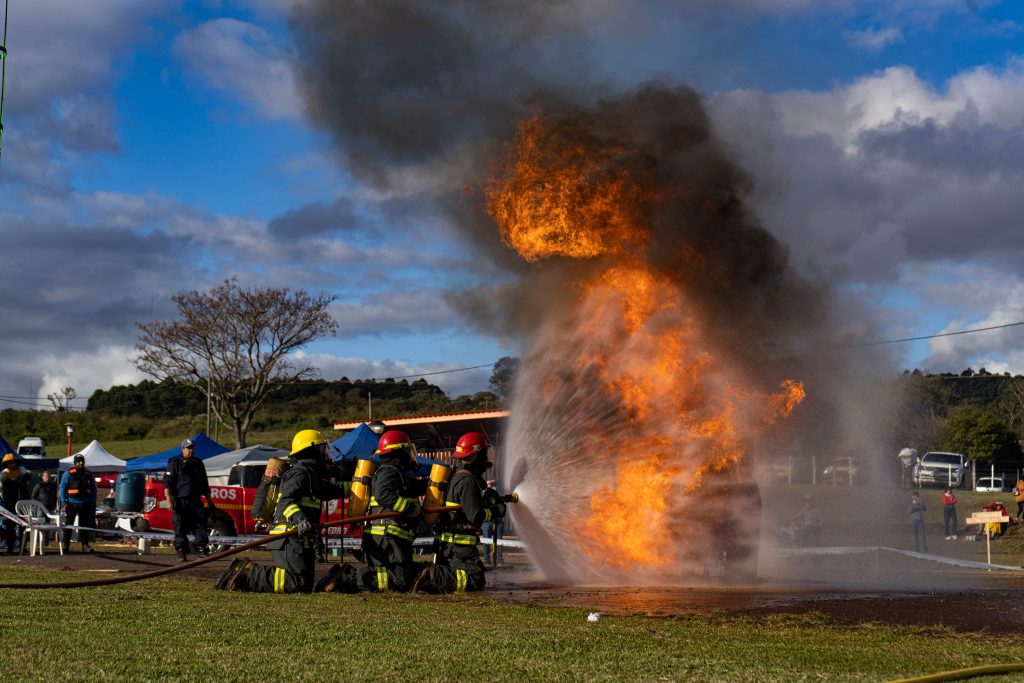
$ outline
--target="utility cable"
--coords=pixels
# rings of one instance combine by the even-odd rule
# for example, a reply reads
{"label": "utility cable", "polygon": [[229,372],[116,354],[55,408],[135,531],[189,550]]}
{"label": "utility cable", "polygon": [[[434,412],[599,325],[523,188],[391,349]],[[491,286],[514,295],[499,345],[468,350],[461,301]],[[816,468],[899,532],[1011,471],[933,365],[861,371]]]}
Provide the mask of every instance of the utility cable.
{"label": "utility cable", "polygon": [[1007,328],[1024,325],[1024,321],[998,325],[943,333],[939,333],[915,337],[875,341],[844,345],[833,347],[841,349],[875,346],[923,340],[936,338],[968,334]]}
{"label": "utility cable", "polygon": [[6,73],[6,65],[7,49],[6,44],[8,20],[9,0],[5,0],[5,11],[4,22],[3,41],[0,45],[0,159],[2,159],[3,145],[3,122],[4,100]]}

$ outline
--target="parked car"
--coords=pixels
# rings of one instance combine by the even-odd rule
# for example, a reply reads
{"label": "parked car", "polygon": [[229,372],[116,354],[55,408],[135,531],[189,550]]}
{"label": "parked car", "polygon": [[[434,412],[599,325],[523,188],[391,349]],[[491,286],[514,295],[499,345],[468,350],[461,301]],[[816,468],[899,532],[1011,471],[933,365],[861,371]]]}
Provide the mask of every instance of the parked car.
{"label": "parked car", "polygon": [[922,487],[930,485],[955,488],[967,488],[969,482],[966,476],[967,466],[967,458],[964,454],[945,452],[927,452],[913,469],[913,480],[916,485]]}
{"label": "parked car", "polygon": [[981,477],[976,480],[975,491],[982,492],[1004,492],[1008,490],[1003,477]]}

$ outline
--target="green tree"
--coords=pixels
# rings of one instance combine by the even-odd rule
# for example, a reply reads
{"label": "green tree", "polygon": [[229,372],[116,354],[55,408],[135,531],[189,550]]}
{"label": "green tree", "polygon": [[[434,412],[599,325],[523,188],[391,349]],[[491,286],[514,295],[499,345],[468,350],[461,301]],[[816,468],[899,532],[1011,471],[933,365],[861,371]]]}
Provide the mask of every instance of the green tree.
{"label": "green tree", "polygon": [[951,415],[946,427],[945,447],[949,450],[966,454],[970,459],[981,462],[1011,465],[1016,468],[1020,463],[1022,452],[1021,446],[1016,435],[1006,422],[987,410],[976,407],[967,407]]}
{"label": "green tree", "polygon": [[489,381],[489,385],[493,394],[502,402],[507,402],[511,396],[520,362],[518,358],[506,356],[499,359],[494,365]]}

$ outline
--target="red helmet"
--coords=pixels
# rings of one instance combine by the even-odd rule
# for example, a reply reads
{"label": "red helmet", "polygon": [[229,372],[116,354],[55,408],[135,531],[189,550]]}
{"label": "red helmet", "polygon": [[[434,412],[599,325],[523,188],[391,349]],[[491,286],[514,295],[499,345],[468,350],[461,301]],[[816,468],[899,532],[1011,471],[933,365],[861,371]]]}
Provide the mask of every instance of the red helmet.
{"label": "red helmet", "polygon": [[400,449],[404,449],[409,450],[412,446],[410,438],[406,433],[399,430],[389,430],[382,435],[379,441],[375,454],[381,454]]}
{"label": "red helmet", "polygon": [[473,462],[478,454],[485,453],[489,445],[484,434],[477,432],[471,432],[462,436],[457,443],[454,455],[454,458],[467,462]]}

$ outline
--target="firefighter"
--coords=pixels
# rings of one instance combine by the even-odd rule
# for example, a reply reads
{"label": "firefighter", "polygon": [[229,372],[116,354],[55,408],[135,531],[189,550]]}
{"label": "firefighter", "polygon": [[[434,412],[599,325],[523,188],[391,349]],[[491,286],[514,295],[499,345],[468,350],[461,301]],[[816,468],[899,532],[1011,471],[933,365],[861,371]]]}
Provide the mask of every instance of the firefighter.
{"label": "firefighter", "polygon": [[[189,546],[188,533],[193,535],[199,557],[208,557],[208,518],[214,514],[215,508],[205,466],[201,460],[195,456],[195,444],[191,438],[186,438],[181,443],[181,454],[168,460],[164,479],[166,500],[172,511],[172,520],[174,532],[174,542],[179,562],[187,562],[187,551]],[[204,497],[206,501],[206,510],[203,506]]]}
{"label": "firefighter", "polygon": [[[28,484],[30,476],[28,470],[22,467],[13,453],[7,453],[3,457],[0,473],[0,491],[2,495],[4,508],[12,514],[16,514],[16,503],[20,500],[28,499]],[[17,552],[16,547],[17,543],[16,534],[18,525],[10,519],[4,519],[6,549],[8,554],[13,554]]]}
{"label": "firefighter", "polygon": [[379,456],[380,463],[372,477],[370,486],[372,494],[368,514],[398,512],[400,516],[369,521],[363,529],[362,549],[367,563],[367,567],[355,567],[347,563],[343,565],[335,564],[317,587],[317,591],[340,592],[409,591],[417,572],[413,558],[413,540],[423,510],[419,498],[426,492],[427,480],[411,476],[410,471],[418,467],[411,441],[407,434],[399,430],[389,430],[381,436],[375,454]]}
{"label": "firefighter", "polygon": [[[58,501],[66,516],[66,520],[69,525],[77,516],[77,524],[81,527],[94,527],[97,498],[97,489],[93,473],[85,467],[85,457],[78,453],[73,460],[73,466],[62,477],[58,492]],[[92,532],[80,528],[78,534],[83,553],[93,553],[90,543]],[[61,541],[64,554],[69,553],[71,532],[65,528]]]}
{"label": "firefighter", "polygon": [[299,534],[272,541],[265,546],[272,550],[273,566],[256,565],[249,560],[236,559],[215,585],[219,589],[280,593],[311,592],[314,586],[316,539],[319,533],[322,500],[344,497],[344,489],[328,481],[333,465],[329,463],[324,446],[327,442],[317,430],[306,429],[299,432],[293,438],[290,458],[291,464],[281,477],[279,493],[270,534],[280,534],[297,528]]}
{"label": "firefighter", "polygon": [[415,582],[413,591],[448,593],[482,590],[485,585],[485,574],[478,550],[480,529],[483,522],[501,519],[506,515],[506,505],[495,489],[487,486],[484,475],[490,464],[487,459],[488,445],[485,435],[476,431],[464,435],[458,442],[454,453],[455,469],[446,494],[446,505],[461,505],[461,510],[442,513],[439,532],[435,539],[435,564],[422,570]]}

